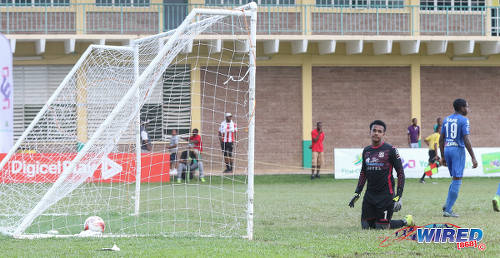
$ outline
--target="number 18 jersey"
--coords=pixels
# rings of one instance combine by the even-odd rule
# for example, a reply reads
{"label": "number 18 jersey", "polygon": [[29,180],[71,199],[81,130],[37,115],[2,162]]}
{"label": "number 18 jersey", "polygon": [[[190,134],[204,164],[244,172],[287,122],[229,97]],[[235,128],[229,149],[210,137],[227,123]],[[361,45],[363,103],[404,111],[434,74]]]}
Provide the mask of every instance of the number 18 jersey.
{"label": "number 18 jersey", "polygon": [[442,127],[441,132],[444,136],[444,146],[447,147],[453,146],[458,147],[464,147],[464,136],[470,134],[470,130],[469,119],[460,114],[454,113],[444,119]]}

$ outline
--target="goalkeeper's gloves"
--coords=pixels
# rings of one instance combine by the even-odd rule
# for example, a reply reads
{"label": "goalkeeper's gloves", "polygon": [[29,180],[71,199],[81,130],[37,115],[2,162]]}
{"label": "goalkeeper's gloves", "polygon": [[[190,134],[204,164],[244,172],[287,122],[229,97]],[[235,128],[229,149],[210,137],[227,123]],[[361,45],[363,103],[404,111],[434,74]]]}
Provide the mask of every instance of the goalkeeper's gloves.
{"label": "goalkeeper's gloves", "polygon": [[394,204],[394,206],[393,211],[396,212],[400,211],[402,207],[402,201],[400,197],[401,196],[397,196],[393,198]]}
{"label": "goalkeeper's gloves", "polygon": [[361,196],[357,193],[355,193],[353,197],[349,203],[349,207],[354,208],[355,201],[356,202],[359,198]]}

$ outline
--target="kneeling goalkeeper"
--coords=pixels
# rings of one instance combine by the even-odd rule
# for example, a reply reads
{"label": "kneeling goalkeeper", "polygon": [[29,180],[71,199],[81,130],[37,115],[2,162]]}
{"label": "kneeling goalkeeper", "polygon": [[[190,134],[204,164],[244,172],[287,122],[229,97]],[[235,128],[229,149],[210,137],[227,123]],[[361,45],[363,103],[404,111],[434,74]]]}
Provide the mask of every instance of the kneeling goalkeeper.
{"label": "kneeling goalkeeper", "polygon": [[[368,183],[366,192],[364,196],[362,206],[361,223],[362,229],[379,229],[400,228],[404,226],[414,226],[412,215],[407,215],[403,220],[391,220],[393,213],[400,210],[402,204],[401,199],[404,187],[405,177],[401,160],[397,149],[388,143],[384,143],[384,138],[386,130],[386,126],[384,122],[380,120],[375,120],[370,125],[370,132],[372,144],[364,148],[362,155],[362,166],[357,187],[354,196],[348,205],[353,208],[361,193],[366,182]],[[393,167],[396,171],[398,180],[397,191],[398,192],[394,193],[394,179],[392,173]]]}

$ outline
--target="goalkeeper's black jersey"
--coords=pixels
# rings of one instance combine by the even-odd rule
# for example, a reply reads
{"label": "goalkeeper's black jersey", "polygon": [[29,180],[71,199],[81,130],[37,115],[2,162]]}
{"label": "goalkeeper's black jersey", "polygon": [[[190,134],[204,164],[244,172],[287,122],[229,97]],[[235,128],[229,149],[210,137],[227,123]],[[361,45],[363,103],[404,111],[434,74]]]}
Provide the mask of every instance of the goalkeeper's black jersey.
{"label": "goalkeeper's black jersey", "polygon": [[[362,155],[362,167],[359,178],[358,184],[356,189],[356,193],[361,193],[365,183],[367,180],[367,193],[372,193],[372,194],[393,196],[397,195],[401,197],[403,192],[405,177],[401,159],[397,149],[391,145],[383,142],[380,146],[368,146],[364,148]],[[396,195],[394,192],[394,188],[395,184],[392,172],[394,167],[397,173],[398,183]]]}

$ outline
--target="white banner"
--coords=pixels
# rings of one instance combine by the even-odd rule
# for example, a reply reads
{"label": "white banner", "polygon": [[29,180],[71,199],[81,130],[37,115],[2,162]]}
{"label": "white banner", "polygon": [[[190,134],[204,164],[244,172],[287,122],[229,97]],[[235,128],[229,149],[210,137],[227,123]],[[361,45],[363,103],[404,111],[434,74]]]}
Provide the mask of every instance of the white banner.
{"label": "white banner", "polygon": [[[478,167],[472,170],[472,163],[467,151],[465,168],[464,173],[464,177],[500,177],[500,148],[474,148],[475,155],[478,162]],[[334,149],[335,171],[335,179],[358,179],[361,168],[361,159],[362,149]],[[422,148],[410,149],[412,148],[398,148],[403,164],[406,178],[420,178],[423,174],[425,169],[428,165],[428,149]],[[450,177],[448,167],[440,166],[438,172],[433,178],[445,178]],[[394,177],[396,175],[394,170]]]}
{"label": "white banner", "polygon": [[10,45],[10,41],[1,34],[0,35],[0,76],[1,74],[0,83],[0,153],[7,153],[13,145],[13,82],[12,59],[12,54]]}

